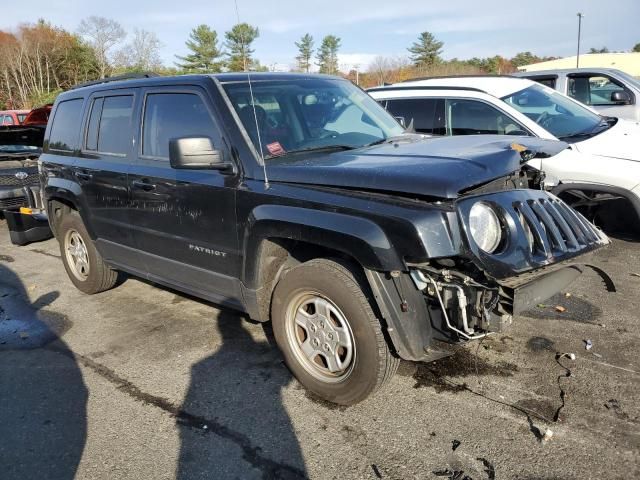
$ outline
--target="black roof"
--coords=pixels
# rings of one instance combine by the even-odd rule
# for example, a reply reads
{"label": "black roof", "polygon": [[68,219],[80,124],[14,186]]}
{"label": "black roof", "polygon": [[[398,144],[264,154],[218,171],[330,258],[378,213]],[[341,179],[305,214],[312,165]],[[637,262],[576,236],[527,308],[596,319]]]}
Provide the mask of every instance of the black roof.
{"label": "black roof", "polygon": [[[73,87],[67,92],[71,93],[88,89],[95,89],[106,86],[110,88],[137,87],[136,86],[169,84],[174,83],[181,83],[185,81],[190,81],[196,83],[200,83],[209,79],[214,78],[222,83],[243,82],[247,81],[249,74],[252,82],[256,82],[270,80],[280,81],[294,79],[315,79],[320,78],[345,80],[340,77],[314,73],[290,73],[268,72],[235,72],[231,73],[209,74],[194,74],[167,76],[160,76],[148,73],[124,75],[115,77],[110,77],[80,84]],[[67,96],[66,92],[60,95]]]}

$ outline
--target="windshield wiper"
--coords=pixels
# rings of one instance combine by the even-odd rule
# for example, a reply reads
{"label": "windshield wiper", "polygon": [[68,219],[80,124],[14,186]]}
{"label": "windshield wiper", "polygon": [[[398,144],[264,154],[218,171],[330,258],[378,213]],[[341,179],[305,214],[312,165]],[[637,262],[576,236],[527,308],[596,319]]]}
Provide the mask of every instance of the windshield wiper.
{"label": "windshield wiper", "polygon": [[311,152],[332,151],[340,151],[351,150],[361,147],[356,147],[348,145],[329,145],[325,146],[310,147],[301,149],[287,151],[280,155],[269,155],[264,158],[279,158],[294,154],[307,153]]}

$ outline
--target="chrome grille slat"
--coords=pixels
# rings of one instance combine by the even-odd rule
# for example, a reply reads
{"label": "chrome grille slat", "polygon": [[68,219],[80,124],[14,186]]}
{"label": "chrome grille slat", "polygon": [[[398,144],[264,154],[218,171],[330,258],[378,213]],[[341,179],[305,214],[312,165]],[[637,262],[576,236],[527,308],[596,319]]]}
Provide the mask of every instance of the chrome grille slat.
{"label": "chrome grille slat", "polygon": [[562,211],[565,212],[565,220],[568,217],[572,218],[574,222],[578,225],[581,231],[586,238],[587,242],[588,243],[599,240],[599,235],[596,233],[588,226],[584,217],[564,203],[565,202],[558,201]]}
{"label": "chrome grille slat", "polygon": [[546,231],[541,226],[540,222],[531,207],[525,202],[516,202],[513,207],[525,217],[529,227],[532,231],[538,247],[541,248],[546,257],[551,251],[551,246]]}
{"label": "chrome grille slat", "polygon": [[550,216],[552,216],[556,223],[563,232],[567,242],[571,245],[569,246],[574,249],[579,247],[579,243],[573,231],[562,215],[558,210],[558,206],[553,204],[553,202],[545,202],[546,209]]}
{"label": "chrome grille slat", "polygon": [[549,215],[544,207],[544,200],[539,200],[536,202],[531,201],[532,205],[532,208],[540,220],[545,226],[547,231],[552,239],[555,246],[563,252],[567,252],[567,246],[565,240],[559,230],[553,218]]}

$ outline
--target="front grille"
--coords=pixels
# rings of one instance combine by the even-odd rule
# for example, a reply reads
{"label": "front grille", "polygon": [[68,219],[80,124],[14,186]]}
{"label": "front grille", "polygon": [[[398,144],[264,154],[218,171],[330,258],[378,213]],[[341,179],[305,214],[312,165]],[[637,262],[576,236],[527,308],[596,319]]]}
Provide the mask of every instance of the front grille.
{"label": "front grille", "polygon": [[[470,257],[485,273],[504,284],[509,280],[510,284],[524,283],[549,271],[550,267],[564,265],[570,260],[609,244],[607,236],[594,226],[579,213],[550,193],[541,190],[523,189],[464,197],[457,202],[459,213],[466,236]],[[494,253],[488,253],[481,250],[470,235],[469,217],[472,206],[478,201],[482,201],[493,206],[502,221],[504,240],[501,246]]]}
{"label": "front grille", "polygon": [[0,199],[0,210],[18,209],[19,208],[26,205],[27,203],[26,197],[22,196],[18,197]]}
{"label": "front grille", "polygon": [[14,173],[7,174],[5,173],[0,173],[0,186],[15,186],[17,187],[39,185],[39,176],[37,172],[35,173],[31,173],[23,180],[17,178]]}
{"label": "front grille", "polygon": [[513,207],[518,214],[518,219],[527,234],[532,254],[547,257],[558,254],[562,254],[579,250],[602,241],[602,234],[579,213],[571,208],[557,197],[549,196],[545,198],[528,199],[524,201],[513,201]]}

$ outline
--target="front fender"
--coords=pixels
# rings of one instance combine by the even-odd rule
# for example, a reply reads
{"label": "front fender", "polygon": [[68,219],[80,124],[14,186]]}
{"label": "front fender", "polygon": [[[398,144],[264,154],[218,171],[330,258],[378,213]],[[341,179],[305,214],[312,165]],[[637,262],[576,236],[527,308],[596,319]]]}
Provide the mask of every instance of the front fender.
{"label": "front fender", "polygon": [[296,240],[320,245],[343,253],[352,257],[363,267],[374,270],[388,271],[405,269],[403,263],[382,228],[371,220],[340,213],[321,211],[297,207],[278,205],[260,205],[251,212],[244,234],[243,244],[246,261],[244,272],[245,284],[252,285],[256,276],[258,257],[251,252],[257,252],[261,242],[268,238],[279,238]]}

